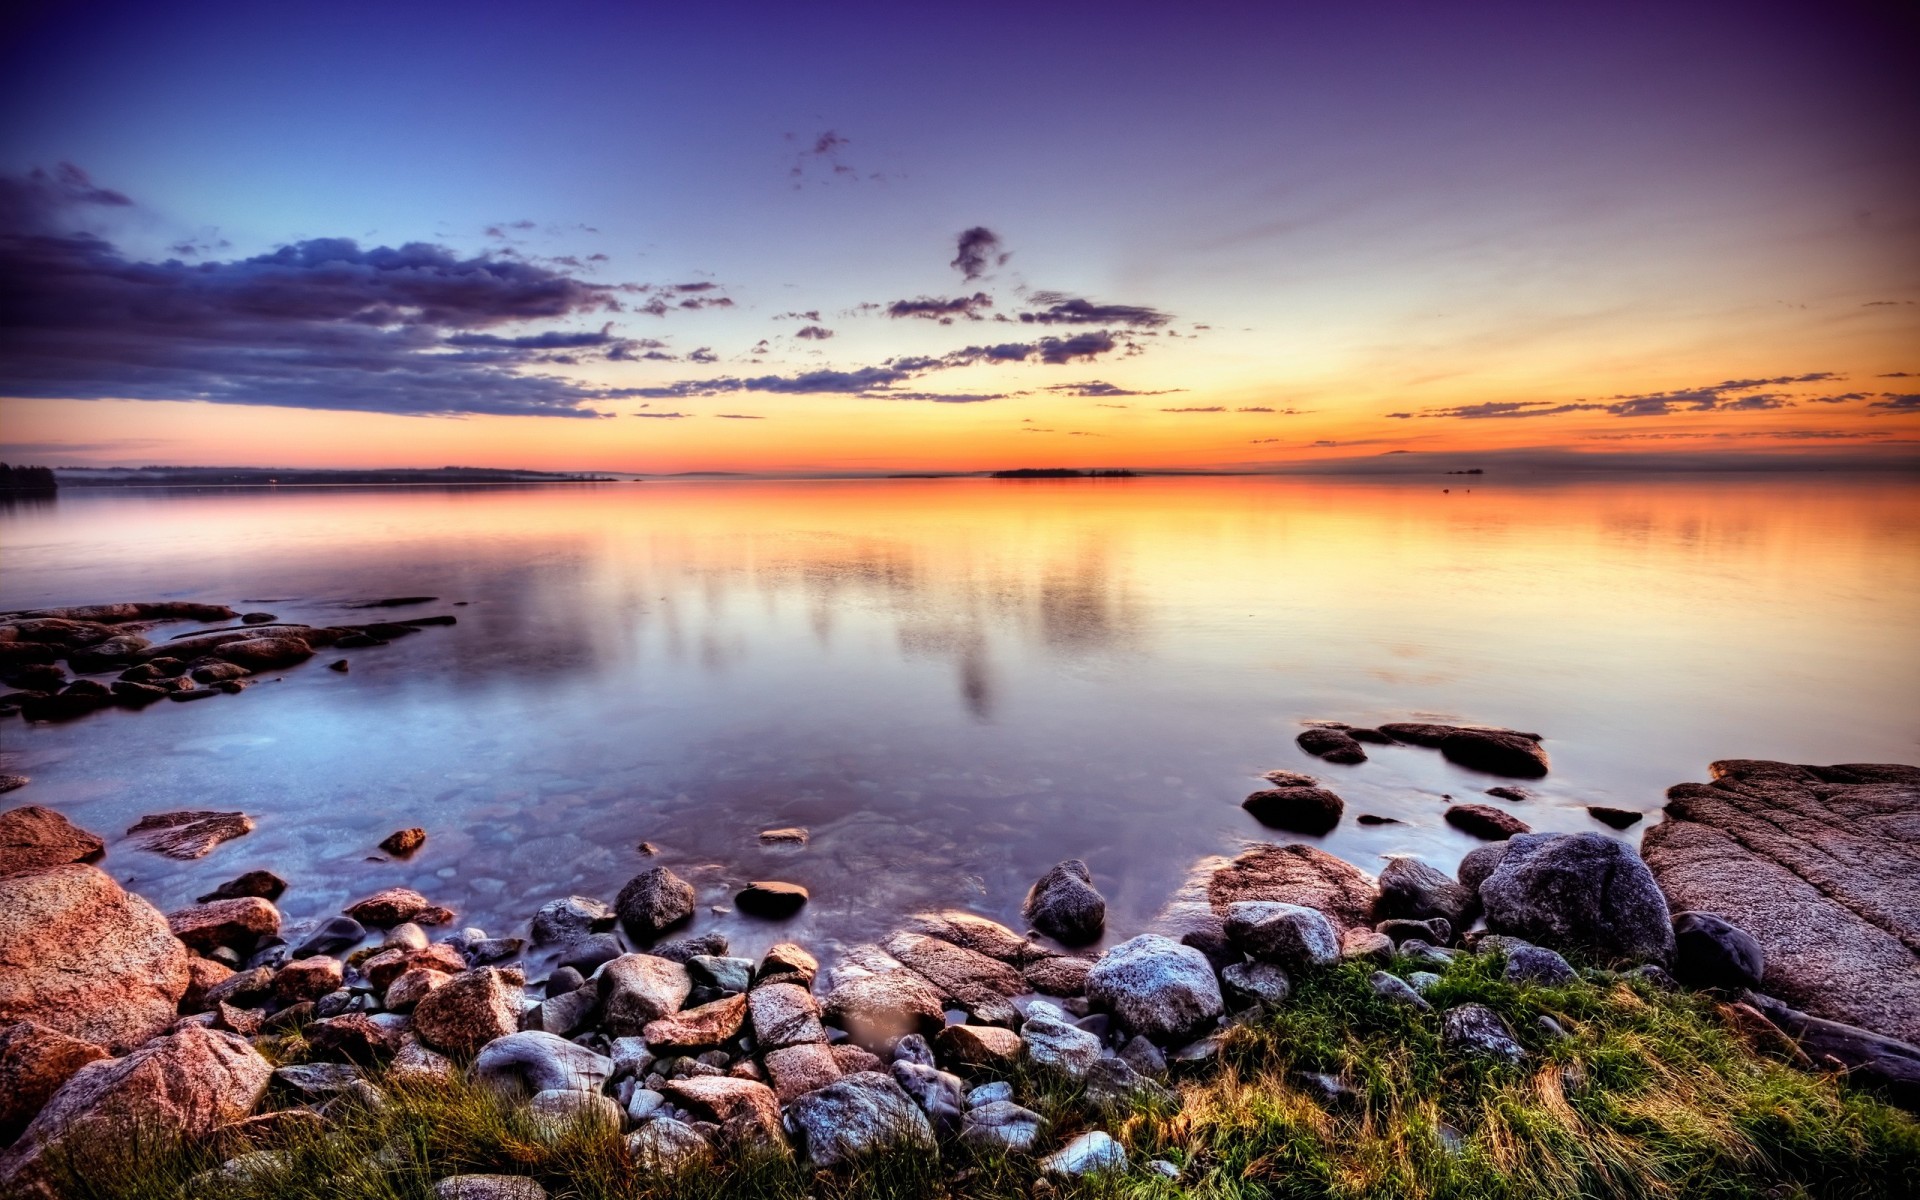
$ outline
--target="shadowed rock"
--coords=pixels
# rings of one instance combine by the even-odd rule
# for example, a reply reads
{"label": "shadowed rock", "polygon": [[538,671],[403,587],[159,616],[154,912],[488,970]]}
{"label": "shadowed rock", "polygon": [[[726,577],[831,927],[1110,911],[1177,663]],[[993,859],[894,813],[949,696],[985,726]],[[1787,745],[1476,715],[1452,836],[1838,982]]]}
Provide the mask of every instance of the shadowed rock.
{"label": "shadowed rock", "polygon": [[1673,915],[1676,944],[1673,973],[1678,980],[1691,987],[1736,990],[1761,988],[1765,966],[1764,950],[1756,939],[1718,916],[1706,913],[1687,911]]}
{"label": "shadowed rock", "polygon": [[1305,730],[1295,739],[1302,750],[1326,761],[1338,764],[1355,764],[1366,761],[1367,755],[1360,742],[1342,728],[1316,726]]}
{"label": "shadowed rock", "polygon": [[[1463,929],[1470,925],[1479,908],[1478,896],[1445,873],[1416,858],[1400,856],[1390,861],[1380,875],[1376,915],[1383,918],[1400,918],[1414,920],[1443,919],[1451,929]],[[1437,941],[1442,944],[1449,939],[1443,935]]]}
{"label": "shadowed rock", "polygon": [[0,1146],[12,1142],[53,1094],[86,1064],[109,1057],[106,1048],[72,1037],[31,1021],[21,1021],[0,1028]]}
{"label": "shadowed rock", "polygon": [[1023,914],[1040,931],[1070,945],[1084,944],[1098,939],[1104,927],[1105,900],[1093,885],[1090,871],[1085,861],[1064,860],[1052,868],[1032,886],[1023,905]]}
{"label": "shadowed rock", "polygon": [[1322,835],[1332,830],[1338,823],[1344,811],[1344,802],[1336,793],[1308,782],[1302,785],[1280,786],[1251,793],[1242,803],[1243,808],[1265,826],[1312,835]]}
{"label": "shadowed rock", "polygon": [[647,940],[691,917],[695,900],[693,887],[666,867],[655,867],[636,876],[624,886],[616,899],[615,908],[620,920],[630,935],[638,939]]}
{"label": "shadowed rock", "polygon": [[1449,807],[1444,814],[1447,823],[1472,835],[1491,840],[1499,840],[1530,832],[1530,826],[1503,810],[1480,804],[1464,804]]}

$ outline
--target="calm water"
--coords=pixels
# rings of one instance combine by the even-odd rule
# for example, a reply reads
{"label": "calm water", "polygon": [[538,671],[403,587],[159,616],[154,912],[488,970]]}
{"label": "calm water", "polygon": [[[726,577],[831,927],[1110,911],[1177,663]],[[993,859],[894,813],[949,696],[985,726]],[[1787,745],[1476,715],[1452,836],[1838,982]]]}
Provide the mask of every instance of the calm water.
{"label": "calm water", "polygon": [[[8,768],[35,780],[7,801],[44,803],[109,836],[149,811],[239,807],[258,818],[257,832],[186,865],[115,843],[103,865],[165,909],[260,865],[288,877],[287,917],[312,920],[381,885],[413,885],[494,934],[519,931],[540,902],[576,891],[608,898],[644,865],[669,864],[721,908],[745,880],[780,877],[810,886],[814,903],[784,926],[703,910],[695,928],[724,928],[747,953],[788,935],[821,947],[875,935],[918,906],[964,906],[1014,924],[1026,885],[1060,857],[1090,861],[1120,937],[1147,924],[1195,861],[1263,834],[1238,803],[1275,766],[1328,778],[1350,807],[1326,847],[1373,871],[1388,854],[1416,852],[1448,868],[1476,843],[1443,825],[1444,794],[1465,799],[1500,781],[1449,766],[1430,750],[1386,747],[1357,768],[1317,763],[1292,744],[1303,719],[1443,719],[1512,725],[1545,733],[1555,771],[1517,811],[1537,829],[1594,829],[1587,803],[1658,811],[1662,790],[1725,756],[1920,762],[1920,487],[1907,482],[1726,477],[1539,484],[1270,479],[653,483],[522,490],[64,494],[56,503],[0,510],[0,608],[190,596],[316,624],[374,618],[345,606],[386,595],[433,594],[461,623],[349,656],[346,676],[307,663],[238,696],[47,726],[0,725]],[[410,863],[367,861],[384,834],[417,823],[431,838]],[[808,826],[806,849],[762,848],[762,828]],[[1405,822],[1369,828],[1352,820],[1367,811]]]}

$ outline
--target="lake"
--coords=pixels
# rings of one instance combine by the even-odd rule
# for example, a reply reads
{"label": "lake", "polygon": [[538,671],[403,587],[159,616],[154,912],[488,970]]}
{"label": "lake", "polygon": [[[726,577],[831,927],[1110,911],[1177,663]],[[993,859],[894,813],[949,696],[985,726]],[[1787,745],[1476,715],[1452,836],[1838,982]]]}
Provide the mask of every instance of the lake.
{"label": "lake", "polygon": [[[1316,773],[1348,801],[1344,821],[1318,844],[1372,871],[1402,852],[1451,868],[1477,842],[1442,823],[1449,798],[1499,804],[1540,830],[1604,830],[1584,810],[1593,803],[1658,813],[1666,785],[1703,778],[1713,758],[1920,762],[1920,486],[1907,479],[1738,475],[1518,482],[1500,479],[1153,478],[1049,481],[659,482],[497,489],[100,490],[0,509],[0,608],[192,597],[317,625],[382,618],[349,606],[402,594],[439,597],[390,615],[457,614],[459,624],[271,673],[242,695],[44,725],[0,722],[6,769],[34,779],[6,801],[49,805],[111,841],[104,868],[166,910],[256,866],[290,880],[280,906],[296,929],[383,885],[411,885],[494,935],[520,932],[539,903],[575,892],[607,899],[646,866],[668,864],[701,891],[695,930],[722,929],[743,954],[789,938],[823,951],[883,933],[920,907],[965,907],[1017,926],[1025,888],[1058,859],[1085,858],[1108,899],[1110,940],[1145,928],[1196,862],[1268,835],[1239,805],[1273,767]],[[1293,741],[1311,719],[1489,722],[1543,733],[1554,771],[1517,804],[1479,794],[1499,782],[1416,747],[1381,747],[1357,767],[1309,759]],[[257,830],[186,864],[135,849],[120,836],[141,814],[183,808],[243,809]],[[789,879],[813,890],[803,914],[778,926],[731,912],[733,891],[752,879]],[[409,862],[381,861],[380,838],[418,824],[430,840]],[[799,825],[812,832],[805,848],[761,845],[762,829]]]}

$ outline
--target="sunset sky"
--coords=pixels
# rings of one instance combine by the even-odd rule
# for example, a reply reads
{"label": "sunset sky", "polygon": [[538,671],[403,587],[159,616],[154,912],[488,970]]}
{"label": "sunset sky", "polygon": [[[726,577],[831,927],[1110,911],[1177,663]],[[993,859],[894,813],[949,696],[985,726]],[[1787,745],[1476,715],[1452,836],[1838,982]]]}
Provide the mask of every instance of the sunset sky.
{"label": "sunset sky", "polygon": [[506,466],[648,472],[970,470],[1012,466],[1248,467],[1367,460],[1389,453],[1846,453],[1884,463],[1920,450],[1920,28],[1911,6],[1845,3],[860,5],[324,4],[29,4],[0,28],[0,458],[57,465]]}

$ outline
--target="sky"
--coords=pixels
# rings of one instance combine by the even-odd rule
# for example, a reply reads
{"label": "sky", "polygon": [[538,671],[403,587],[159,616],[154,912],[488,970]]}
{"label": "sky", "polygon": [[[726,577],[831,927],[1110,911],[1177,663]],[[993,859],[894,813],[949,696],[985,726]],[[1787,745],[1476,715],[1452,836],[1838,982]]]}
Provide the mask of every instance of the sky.
{"label": "sky", "polygon": [[491,466],[600,471],[889,472],[1043,466],[1248,469],[1378,463],[1388,456],[1793,456],[1864,464],[1912,461],[1920,447],[1920,21],[1911,6],[1852,3],[859,5],[38,3],[0,19],[0,458],[62,465]]}

